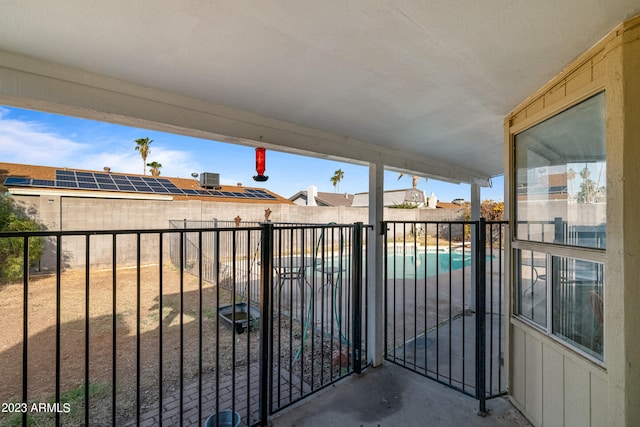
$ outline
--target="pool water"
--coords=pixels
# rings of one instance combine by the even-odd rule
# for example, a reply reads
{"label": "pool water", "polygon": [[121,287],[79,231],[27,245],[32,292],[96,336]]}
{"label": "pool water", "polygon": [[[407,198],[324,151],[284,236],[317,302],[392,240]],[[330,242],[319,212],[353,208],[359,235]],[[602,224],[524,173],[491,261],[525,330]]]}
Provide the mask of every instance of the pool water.
{"label": "pool water", "polygon": [[457,250],[452,252],[444,251],[437,252],[435,251],[419,252],[415,253],[411,252],[405,254],[399,253],[394,254],[390,253],[387,257],[387,272],[389,278],[411,278],[422,279],[451,271],[457,270],[471,266],[471,250]]}

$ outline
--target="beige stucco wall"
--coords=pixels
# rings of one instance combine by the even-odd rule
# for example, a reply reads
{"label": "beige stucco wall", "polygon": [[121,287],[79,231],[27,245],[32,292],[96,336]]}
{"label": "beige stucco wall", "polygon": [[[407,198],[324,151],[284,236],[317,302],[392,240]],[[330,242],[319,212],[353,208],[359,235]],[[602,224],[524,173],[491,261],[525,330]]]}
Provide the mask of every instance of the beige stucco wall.
{"label": "beige stucco wall", "polygon": [[[506,169],[505,184],[510,218],[514,218],[513,181],[513,135],[567,108],[600,91],[605,89],[607,137],[607,246],[605,258],[604,331],[605,360],[603,365],[598,364],[514,317],[509,319],[509,391],[512,402],[537,426],[636,426],[640,417],[640,288],[636,279],[640,276],[640,191],[640,169],[637,164],[640,157],[640,39],[640,16],[622,24],[511,113],[505,120],[505,151]],[[513,300],[510,296],[508,312],[512,312]],[[513,287],[513,273],[509,272],[510,282]]]}
{"label": "beige stucco wall", "polygon": [[[256,222],[264,221],[265,209],[271,209],[270,222],[311,223],[329,223],[348,224],[358,222],[366,223],[368,219],[368,208],[332,207],[315,207],[281,204],[218,203],[198,201],[178,201],[86,198],[51,196],[23,196],[17,195],[13,198],[34,218],[48,230],[115,230],[168,229],[170,220],[192,220],[209,221],[214,219],[231,221],[239,215],[243,221]],[[385,209],[384,218],[390,221],[444,221],[461,219],[462,209]],[[86,245],[84,236],[74,237],[65,237],[63,241],[64,265],[69,268],[84,267]],[[110,265],[112,257],[112,242],[110,236],[99,237],[91,236],[90,257],[93,265]],[[117,261],[120,266],[135,262],[137,244],[134,235],[118,237]],[[157,235],[142,235],[141,242],[143,263],[154,263],[158,261]],[[49,241],[40,265],[42,270],[53,270],[55,265],[55,253],[53,241]],[[165,248],[165,256],[168,256],[169,244]]]}

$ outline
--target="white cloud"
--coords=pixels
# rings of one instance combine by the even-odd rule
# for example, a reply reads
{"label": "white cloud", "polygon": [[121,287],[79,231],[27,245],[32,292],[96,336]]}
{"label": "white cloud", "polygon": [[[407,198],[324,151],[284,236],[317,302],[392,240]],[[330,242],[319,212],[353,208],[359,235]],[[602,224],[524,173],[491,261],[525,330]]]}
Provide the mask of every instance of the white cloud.
{"label": "white cloud", "polygon": [[[101,170],[105,167],[110,167],[113,172],[143,174],[143,160],[130,141],[125,144],[107,137],[106,141],[103,135],[96,135],[96,139],[90,142],[80,142],[57,134],[40,123],[33,121],[23,121],[9,118],[10,109],[0,107],[0,161],[14,163],[95,170]],[[161,175],[167,176],[190,177],[193,172],[203,172],[202,166],[196,161],[191,153],[171,149],[160,145],[152,144],[146,163],[156,161],[162,164]]]}
{"label": "white cloud", "polygon": [[46,165],[55,159],[59,159],[57,166],[62,166],[67,161],[71,162],[74,158],[85,151],[87,147],[81,144],[47,131],[40,124],[33,122],[24,122],[6,118],[7,109],[2,108],[0,112],[0,158],[7,162],[42,165]]}

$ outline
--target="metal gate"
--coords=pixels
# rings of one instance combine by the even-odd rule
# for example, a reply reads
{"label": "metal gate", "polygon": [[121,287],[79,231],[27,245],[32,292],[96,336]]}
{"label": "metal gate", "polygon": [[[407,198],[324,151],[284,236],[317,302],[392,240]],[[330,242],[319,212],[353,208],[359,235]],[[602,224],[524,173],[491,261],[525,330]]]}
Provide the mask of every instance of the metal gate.
{"label": "metal gate", "polygon": [[385,293],[385,359],[481,400],[480,411],[485,411],[484,401],[506,393],[506,380],[503,370],[504,315],[503,310],[503,247],[505,222],[489,222],[483,220],[467,222],[386,222],[384,279]]}

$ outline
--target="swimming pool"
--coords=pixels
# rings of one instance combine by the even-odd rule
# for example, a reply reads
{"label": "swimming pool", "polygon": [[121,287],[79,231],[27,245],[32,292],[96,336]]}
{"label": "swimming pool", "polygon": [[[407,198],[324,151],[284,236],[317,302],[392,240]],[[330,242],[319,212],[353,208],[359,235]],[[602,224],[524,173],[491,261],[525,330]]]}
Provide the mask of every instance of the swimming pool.
{"label": "swimming pool", "polygon": [[387,277],[392,278],[409,278],[422,279],[451,271],[457,270],[471,266],[471,250],[457,248],[452,251],[424,249],[415,252],[411,251],[404,252],[400,251],[395,253],[389,252],[387,256]]}

